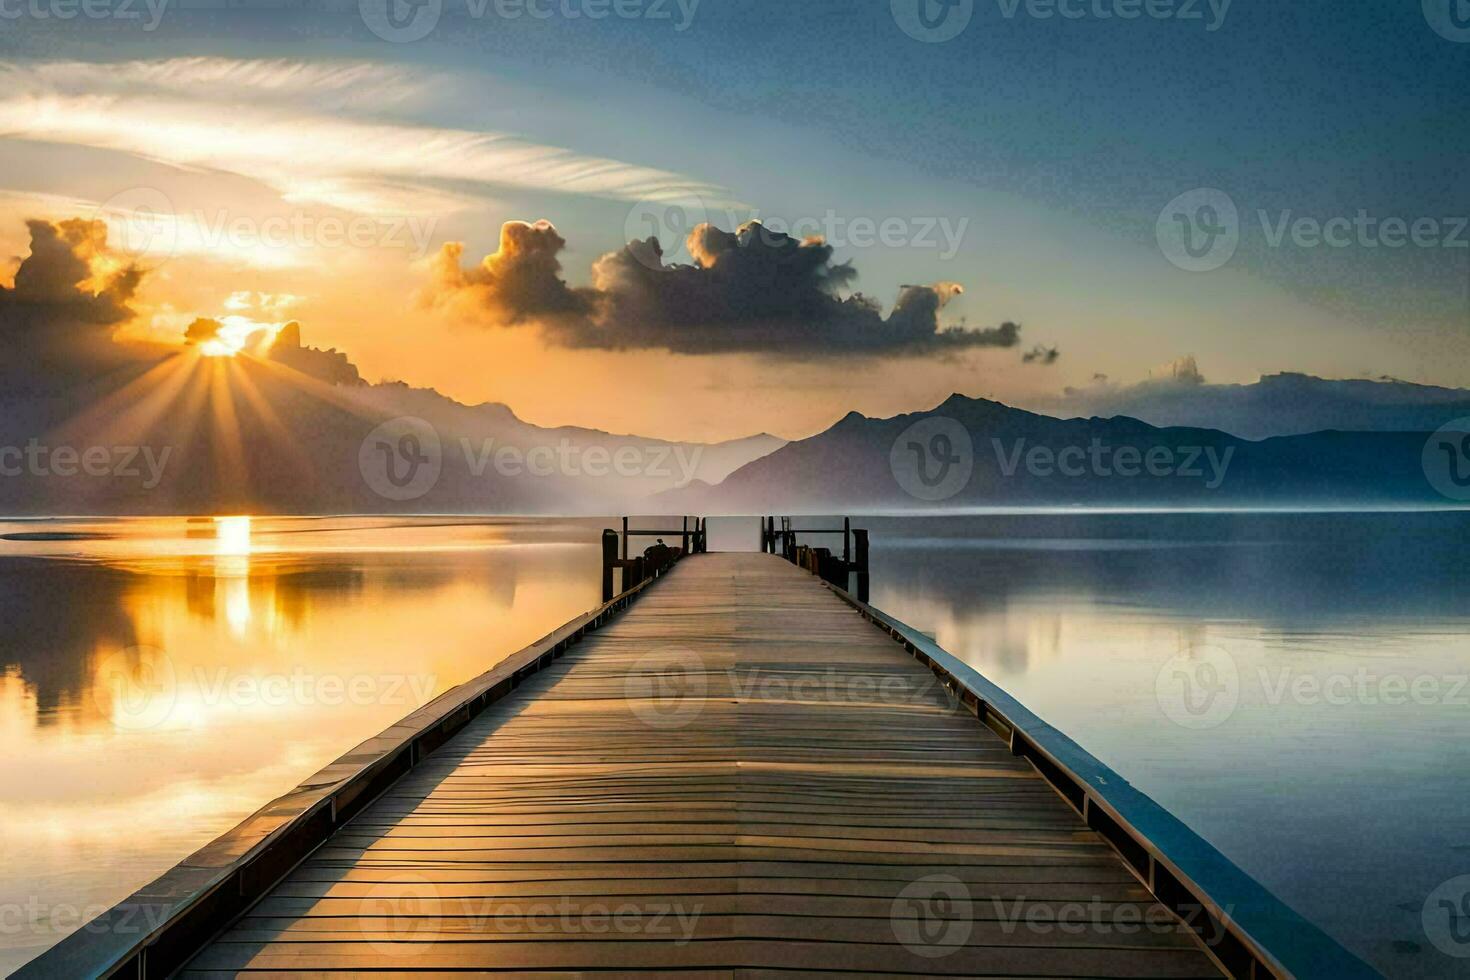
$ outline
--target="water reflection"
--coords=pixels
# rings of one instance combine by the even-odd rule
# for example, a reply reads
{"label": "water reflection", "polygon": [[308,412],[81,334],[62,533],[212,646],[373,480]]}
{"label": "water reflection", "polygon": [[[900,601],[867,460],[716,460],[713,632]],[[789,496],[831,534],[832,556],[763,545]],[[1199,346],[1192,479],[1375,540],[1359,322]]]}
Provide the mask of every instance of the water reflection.
{"label": "water reflection", "polygon": [[[1278,515],[1025,515],[895,521],[873,519],[873,602],[928,633],[1168,807],[1279,895],[1392,976],[1464,976],[1463,967],[1427,942],[1420,915],[1426,898],[1444,879],[1470,872],[1463,811],[1470,792],[1470,591],[1470,514]],[[1166,681],[1182,665],[1187,679],[1219,684],[1222,698],[1181,712]]]}
{"label": "water reflection", "polygon": [[[873,533],[873,603],[931,634],[1162,802],[1285,899],[1393,976],[1463,976],[1426,941],[1419,917],[1426,897],[1443,880],[1470,871],[1462,814],[1470,792],[1470,707],[1447,686],[1430,703],[1311,699],[1292,693],[1291,682],[1352,676],[1458,678],[1470,673],[1469,516],[1451,513],[1388,515],[1049,515],[863,520]],[[598,522],[229,518],[0,523],[0,908],[14,912],[0,931],[0,973],[19,963],[413,707],[598,603]],[[1178,654],[1221,650],[1239,674],[1237,703],[1208,729],[1174,724],[1159,697],[1158,679]],[[731,529],[731,545],[756,548],[753,521]]]}
{"label": "water reflection", "polygon": [[296,520],[227,517],[188,520],[0,523],[0,801],[0,906],[13,912],[0,934],[1,975],[75,927],[365,738],[599,601],[594,522]]}

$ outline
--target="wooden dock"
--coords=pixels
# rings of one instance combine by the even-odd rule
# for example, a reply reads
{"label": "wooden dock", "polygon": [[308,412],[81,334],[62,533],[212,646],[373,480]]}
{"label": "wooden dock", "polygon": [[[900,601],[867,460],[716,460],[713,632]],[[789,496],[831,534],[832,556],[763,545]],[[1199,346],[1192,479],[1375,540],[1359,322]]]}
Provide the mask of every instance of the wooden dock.
{"label": "wooden dock", "polygon": [[[159,909],[167,924],[145,936],[72,937],[19,976],[437,975],[468,972],[735,975],[799,972],[1050,977],[1365,976],[1368,972],[1120,779],[918,636],[782,558],[766,554],[694,554],[627,595],[405,721],[116,910]],[[1176,863],[1138,829],[1174,838],[1183,856]],[[1278,958],[1258,938],[1294,947]],[[1204,876],[1227,896],[1205,896]],[[1126,796],[1115,809],[1102,792]]]}
{"label": "wooden dock", "polygon": [[[1171,921],[1095,832],[1089,831],[1036,772],[961,712],[928,672],[802,570],[769,555],[693,556],[631,610],[491,709],[348,825],[188,965],[186,977],[245,971],[827,970],[853,972],[1136,977],[1219,977],[1220,972],[1185,930],[1037,932],[1023,914],[1071,903],[1129,904],[1136,921]],[[1008,925],[1001,917],[1020,902],[1023,918]],[[967,902],[974,920],[945,918]]]}

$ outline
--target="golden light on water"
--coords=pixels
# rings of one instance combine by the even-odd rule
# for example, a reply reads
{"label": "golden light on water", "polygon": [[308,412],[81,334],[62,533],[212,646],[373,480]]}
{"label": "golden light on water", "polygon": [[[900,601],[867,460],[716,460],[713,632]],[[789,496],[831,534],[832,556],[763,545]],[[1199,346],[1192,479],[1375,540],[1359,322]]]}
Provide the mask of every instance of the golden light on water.
{"label": "golden light on water", "polygon": [[[35,571],[13,579],[8,610],[38,610],[39,629],[13,630],[4,637],[15,668],[0,668],[0,737],[8,747],[0,764],[0,848],[0,907],[23,908],[34,896],[80,908],[111,906],[362,740],[391,726],[448,687],[473,676],[597,602],[597,578],[585,573],[594,548],[572,527],[548,546],[544,527],[521,531],[501,520],[457,524],[357,518],[297,520],[248,514],[244,506],[236,513],[209,517],[74,521],[60,525],[85,537],[75,541],[4,541],[0,552],[35,563]],[[0,928],[0,975],[54,933]],[[49,611],[57,593],[78,597],[67,618]],[[245,369],[245,361],[227,359],[212,365],[229,374]],[[198,376],[199,358],[180,358]],[[34,529],[0,521],[0,531]]]}
{"label": "golden light on water", "polygon": [[215,518],[216,538],[216,554],[223,556],[248,556],[251,552],[251,516],[231,516]]}
{"label": "golden light on water", "polygon": [[250,571],[249,557],[252,551],[251,532],[251,518],[247,516],[229,516],[215,519],[218,586],[224,617],[232,635],[238,638],[245,636],[251,624],[252,614]]}

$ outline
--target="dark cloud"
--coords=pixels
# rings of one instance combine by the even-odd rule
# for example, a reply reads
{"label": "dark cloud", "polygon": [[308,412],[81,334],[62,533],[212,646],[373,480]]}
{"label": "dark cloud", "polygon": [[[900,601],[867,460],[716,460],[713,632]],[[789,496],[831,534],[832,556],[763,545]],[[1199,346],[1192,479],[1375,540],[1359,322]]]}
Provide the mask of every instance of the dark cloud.
{"label": "dark cloud", "polygon": [[1058,348],[1038,344],[1024,354],[1022,358],[1024,363],[1038,363],[1044,365],[1052,365],[1059,359],[1060,353]]}
{"label": "dark cloud", "polygon": [[31,238],[31,253],[19,263],[11,289],[0,286],[0,336],[13,353],[17,347],[32,351],[78,348],[109,340],[115,328],[133,316],[128,306],[139,285],[141,274],[133,265],[101,277],[94,274],[93,261],[105,248],[106,226],[99,222],[72,220],[55,224],[37,219],[27,223]]}
{"label": "dark cloud", "polygon": [[[106,254],[106,224],[78,219],[57,223],[30,220],[31,250],[17,268],[13,287],[0,286],[0,386],[3,394],[57,392],[122,367],[146,366],[177,351],[163,346],[114,342],[113,333],[135,315],[129,305],[142,279],[140,270],[131,264],[116,268],[116,259]],[[303,346],[298,323],[287,324],[272,343],[270,329],[264,326],[245,340],[244,350],[332,384],[362,385],[358,370],[343,353]],[[224,326],[219,319],[200,317],[190,323],[183,338],[186,345],[199,345],[216,338]]]}
{"label": "dark cloud", "polygon": [[494,322],[512,324],[533,321],[543,325],[552,341],[571,348],[658,349],[690,354],[750,352],[821,355],[945,353],[980,347],[1014,347],[1019,341],[1020,326],[1010,322],[987,330],[940,324],[940,311],[963,290],[956,284],[905,285],[886,316],[878,302],[858,292],[843,296],[858,275],[851,263],[833,264],[833,249],[820,239],[799,240],[751,221],[733,233],[705,223],[692,232],[687,243],[694,265],[666,264],[659,239],[636,240],[595,262],[592,289],[573,289],[562,279],[559,255],[566,243],[550,224],[513,222],[502,228],[500,249],[472,270],[461,267],[463,245],[447,244],[435,261],[432,300],[465,305]]}
{"label": "dark cloud", "polygon": [[55,223],[39,220],[27,222],[31,240],[30,253],[18,263],[12,287],[0,286],[0,382],[8,392],[56,390],[115,369],[156,358],[158,352],[112,341],[115,330],[134,316],[129,306],[143,277],[138,267],[105,261],[106,225],[78,219]]}

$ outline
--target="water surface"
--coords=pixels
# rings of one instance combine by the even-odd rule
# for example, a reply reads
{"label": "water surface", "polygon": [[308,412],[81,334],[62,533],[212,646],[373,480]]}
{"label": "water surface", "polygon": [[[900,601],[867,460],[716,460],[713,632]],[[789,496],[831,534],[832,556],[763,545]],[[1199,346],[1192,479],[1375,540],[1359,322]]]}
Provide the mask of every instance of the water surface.
{"label": "water surface", "polygon": [[[873,530],[872,602],[929,634],[1161,803],[1288,903],[1386,974],[1407,977],[1470,977],[1470,959],[1450,957],[1430,940],[1421,920],[1426,901],[1438,886],[1470,869],[1470,513],[1390,514],[1063,514],[862,521]],[[1470,929],[1448,948],[1470,957]]]}
{"label": "water surface", "polygon": [[236,519],[11,522],[0,525],[0,973],[2,976],[365,739],[600,601],[596,534],[604,522],[418,519]]}
{"label": "water surface", "polygon": [[[1162,803],[1286,901],[1392,976],[1463,977],[1470,959],[1452,959],[1426,934],[1421,913],[1437,885],[1470,871],[1470,569],[1470,514],[1048,514],[858,520],[873,532],[873,603],[929,633]],[[598,602],[598,521],[463,519],[226,519],[0,522],[0,973],[7,972],[361,741]],[[757,548],[755,521],[711,524],[713,548]]]}

